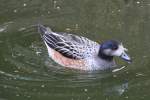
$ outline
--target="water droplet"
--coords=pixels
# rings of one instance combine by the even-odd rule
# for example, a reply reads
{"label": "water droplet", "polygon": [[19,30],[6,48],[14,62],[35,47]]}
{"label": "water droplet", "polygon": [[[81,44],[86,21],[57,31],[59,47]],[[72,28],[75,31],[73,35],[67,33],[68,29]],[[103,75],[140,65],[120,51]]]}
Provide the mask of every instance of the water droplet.
{"label": "water droplet", "polygon": [[30,98],[32,96],[29,95],[26,97]]}
{"label": "water droplet", "polygon": [[16,94],[16,96],[21,96],[18,94]]}
{"label": "water droplet", "polygon": [[118,76],[117,75],[113,75],[114,78]]}
{"label": "water droplet", "polygon": [[23,27],[21,28],[19,28],[18,31],[23,31],[27,28]]}
{"label": "water droplet", "polygon": [[0,27],[0,32],[4,32],[2,31],[6,30],[7,26],[3,26],[5,27]]}
{"label": "water droplet", "polygon": [[128,99],[130,97],[127,96],[124,98]]}
{"label": "water droplet", "polygon": [[16,70],[14,72],[16,73],[20,71]]}
{"label": "water droplet", "polygon": [[56,8],[56,5],[57,1],[54,1],[54,8]]}
{"label": "water droplet", "polygon": [[64,29],[67,31],[71,31],[71,29],[69,28]]}
{"label": "water droplet", "polygon": [[38,13],[38,11],[34,11],[34,13]]}
{"label": "water droplet", "polygon": [[60,7],[58,6],[55,8],[58,10],[60,10]]}
{"label": "water droplet", "polygon": [[38,51],[37,50],[36,54],[39,55],[42,53]]}
{"label": "water droplet", "polygon": [[50,14],[50,11],[46,12],[49,14]]}
{"label": "water droplet", "polygon": [[77,24],[75,24],[75,29],[78,29],[79,27],[79,25]]}
{"label": "water droplet", "polygon": [[57,3],[57,1],[54,1],[54,3]]}
{"label": "water droplet", "polygon": [[143,58],[147,58],[146,54],[145,56],[144,54]]}
{"label": "water droplet", "polygon": [[17,13],[17,10],[16,9],[12,12]]}
{"label": "water droplet", "polygon": [[38,90],[35,88],[31,90],[35,91],[34,92]]}
{"label": "water droplet", "polygon": [[87,100],[91,99],[89,98],[91,97],[87,97]]}
{"label": "water droplet", "polygon": [[23,5],[24,7],[28,5],[26,4],[25,2]]}
{"label": "water droplet", "polygon": [[144,76],[144,74],[142,73],[136,73],[136,76]]}
{"label": "water droplet", "polygon": [[36,73],[37,71],[38,70],[33,70],[33,73]]}
{"label": "water droplet", "polygon": [[140,2],[138,1],[135,3],[140,4]]}
{"label": "water droplet", "polygon": [[46,85],[41,85],[42,88],[46,87],[44,86]]}
{"label": "water droplet", "polygon": [[89,91],[87,90],[89,89],[84,89],[85,92]]}
{"label": "water droplet", "polygon": [[7,88],[9,86],[5,85],[4,84],[4,88]]}

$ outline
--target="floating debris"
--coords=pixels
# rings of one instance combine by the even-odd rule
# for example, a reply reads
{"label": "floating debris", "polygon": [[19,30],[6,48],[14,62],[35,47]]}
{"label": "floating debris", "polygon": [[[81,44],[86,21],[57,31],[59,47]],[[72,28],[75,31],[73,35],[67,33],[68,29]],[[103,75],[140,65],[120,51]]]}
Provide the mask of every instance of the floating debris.
{"label": "floating debris", "polygon": [[112,70],[112,72],[116,72],[121,70],[126,67],[124,65],[123,67]]}

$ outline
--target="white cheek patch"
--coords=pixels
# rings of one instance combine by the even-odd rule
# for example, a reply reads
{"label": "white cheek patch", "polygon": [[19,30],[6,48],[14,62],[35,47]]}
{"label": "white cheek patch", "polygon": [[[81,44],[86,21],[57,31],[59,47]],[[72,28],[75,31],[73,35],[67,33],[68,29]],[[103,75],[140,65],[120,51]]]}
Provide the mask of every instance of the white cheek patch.
{"label": "white cheek patch", "polygon": [[111,49],[107,49],[103,51],[105,55],[106,54],[107,55],[111,55],[112,50]]}
{"label": "white cheek patch", "polygon": [[122,53],[128,50],[122,46],[124,45],[119,45],[118,49],[116,51],[112,52],[112,56],[121,56]]}

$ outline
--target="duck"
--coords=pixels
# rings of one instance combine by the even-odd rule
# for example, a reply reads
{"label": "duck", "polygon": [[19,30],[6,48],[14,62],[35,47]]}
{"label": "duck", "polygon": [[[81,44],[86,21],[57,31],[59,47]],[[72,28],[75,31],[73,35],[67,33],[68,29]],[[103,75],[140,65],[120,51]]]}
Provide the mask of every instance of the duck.
{"label": "duck", "polygon": [[129,64],[131,61],[131,60],[130,56],[125,52],[129,51],[124,47],[122,43],[117,40],[107,40],[101,43],[101,44],[91,40],[85,37],[72,34],[64,32],[53,32],[50,28],[40,24],[38,25],[38,29],[41,34],[42,39],[46,45],[49,57],[55,62],[64,67],[73,69],[90,71],[95,70],[103,70],[110,69],[116,67],[116,63],[114,59],[114,57],[119,57],[128,62]]}

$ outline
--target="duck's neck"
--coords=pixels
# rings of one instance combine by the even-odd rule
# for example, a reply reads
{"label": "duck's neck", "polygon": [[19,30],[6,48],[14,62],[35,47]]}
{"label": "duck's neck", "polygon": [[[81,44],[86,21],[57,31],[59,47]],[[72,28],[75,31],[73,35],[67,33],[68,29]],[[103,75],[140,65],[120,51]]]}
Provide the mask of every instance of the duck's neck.
{"label": "duck's neck", "polygon": [[100,50],[98,54],[98,56],[102,59],[110,62],[113,61],[113,56],[110,56],[106,55]]}

